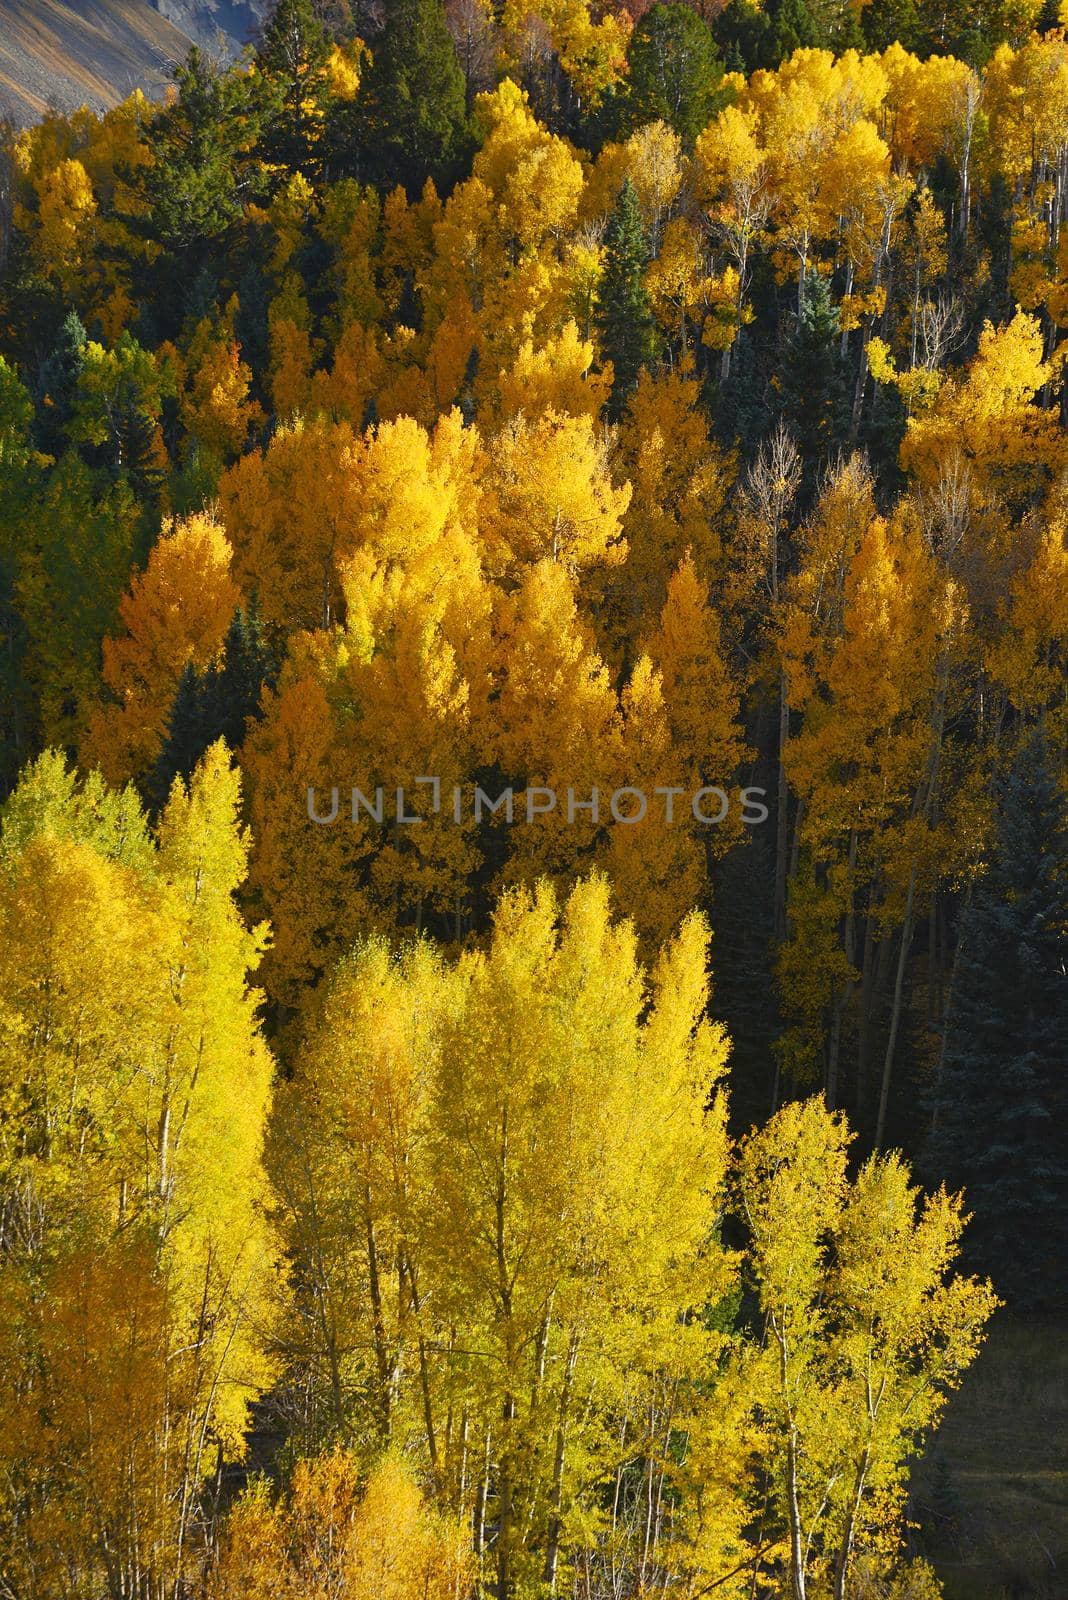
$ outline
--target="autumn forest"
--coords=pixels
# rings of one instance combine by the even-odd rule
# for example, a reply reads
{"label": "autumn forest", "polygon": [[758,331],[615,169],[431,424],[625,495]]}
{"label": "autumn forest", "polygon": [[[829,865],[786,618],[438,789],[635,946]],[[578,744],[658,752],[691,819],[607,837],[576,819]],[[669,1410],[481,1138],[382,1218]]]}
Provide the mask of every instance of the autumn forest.
{"label": "autumn forest", "polygon": [[[1068,13],[1034,0],[730,0],[730,5],[562,0],[281,0],[236,61],[193,48],[167,95],[0,128],[0,1600],[1049,1600],[1068,1591],[1068,1503],[1017,1560],[1037,1513],[976,1511],[976,1458],[937,1444],[1012,1331],[1046,1368],[1068,1317],[1068,385]],[[967,1564],[1003,1520],[1000,1566]],[[1020,1432],[1058,1433],[1029,1411]]]}

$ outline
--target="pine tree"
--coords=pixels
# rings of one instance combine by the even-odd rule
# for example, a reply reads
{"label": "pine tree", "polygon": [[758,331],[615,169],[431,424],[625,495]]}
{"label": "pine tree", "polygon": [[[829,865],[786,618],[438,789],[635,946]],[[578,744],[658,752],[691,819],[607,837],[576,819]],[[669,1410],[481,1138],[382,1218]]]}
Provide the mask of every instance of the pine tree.
{"label": "pine tree", "polygon": [[846,372],[840,353],[839,313],[831,298],[827,279],[814,271],[805,278],[800,311],[792,316],[777,379],[780,414],[795,439],[805,466],[805,485],[810,494],[822,467],[832,460],[845,441],[849,423]]}
{"label": "pine tree", "polygon": [[253,599],[247,611],[239,607],[228,629],[221,662],[200,674],[191,662],[185,666],[169,716],[167,734],[149,783],[149,797],[157,808],[164,804],[176,775],[187,780],[208,748],[222,737],[233,751],[243,743],[248,719],[257,713],[264,684],[273,685],[278,670],[274,654],[267,641]]}
{"label": "pine tree", "polygon": [[1064,976],[1068,943],[1068,810],[1051,751],[1037,733],[1023,749],[1003,787],[993,859],[963,918],[945,1061],[934,1097],[934,1125],[925,1157],[930,1177],[964,1186],[974,1219],[969,1230],[971,1253],[1015,1304],[1040,1308],[1063,1302],[1068,1274],[1068,1077],[1065,1072],[1065,1041],[1068,1037],[1068,985]]}
{"label": "pine tree", "polygon": [[714,38],[706,24],[687,6],[675,3],[654,5],[639,22],[632,35],[628,49],[628,87],[624,102],[623,121],[627,132],[659,119],[673,127],[689,149],[709,122],[719,102],[719,88],[724,69]]}
{"label": "pine tree", "polygon": [[871,0],[862,13],[863,32],[869,50],[876,51],[884,50],[897,40],[905,50],[913,51],[920,45],[922,29],[916,0]]}
{"label": "pine tree", "polygon": [[206,713],[205,681],[190,661],[185,667],[170,711],[163,745],[147,786],[147,796],[154,810],[158,810],[165,804],[176,776],[187,779],[210,742]]}
{"label": "pine tree", "polygon": [[766,11],[757,7],[751,0],[731,0],[715,19],[713,35],[723,58],[726,70],[743,72],[747,77],[755,70],[772,64],[771,48],[773,39],[772,26]]}
{"label": "pine tree", "polygon": [[216,702],[219,734],[235,749],[243,742],[247,720],[257,713],[264,686],[274,687],[278,666],[276,655],[267,638],[253,596],[247,609],[238,609],[227,636],[222,665],[216,676]]}
{"label": "pine tree", "polygon": [[125,226],[155,244],[145,299],[162,330],[178,328],[188,289],[204,269],[214,270],[246,203],[261,194],[266,176],[255,148],[261,109],[253,96],[247,74],[223,70],[195,46],[185,62],[174,69],[177,96],[149,121],[142,135],[152,160],[129,175],[129,182],[143,204],[137,215],[124,217]]}
{"label": "pine tree", "polygon": [[817,47],[825,42],[820,36],[820,31],[805,0],[778,0],[772,11],[771,58],[776,65],[789,58],[797,49]]}
{"label": "pine tree", "polygon": [[29,514],[39,493],[44,463],[33,448],[34,407],[29,393],[5,358],[0,357],[0,794],[6,791],[26,756],[33,713],[33,695],[26,680],[25,659],[29,631],[20,598],[20,580],[33,549],[32,539],[27,538]]}
{"label": "pine tree", "polygon": [[367,176],[388,191],[401,183],[412,197],[420,193],[428,176],[439,189],[449,187],[459,174],[469,145],[465,81],[441,0],[398,0],[388,7],[385,27],[375,42],[373,61],[359,103],[360,134]]}
{"label": "pine tree", "polygon": [[613,363],[613,386],[607,409],[611,419],[618,422],[626,407],[627,400],[637,386],[642,369],[648,365],[655,351],[651,303],[642,277],[649,257],[648,241],[642,220],[636,191],[629,178],[623,182],[605,237],[603,274],[597,295],[596,317],[603,357]]}
{"label": "pine tree", "polygon": [[84,325],[76,310],[71,310],[65,319],[56,345],[41,367],[37,385],[38,411],[35,433],[37,441],[42,451],[58,459],[67,445],[67,432],[73,413],[78,381],[84,366],[88,336]]}
{"label": "pine tree", "polygon": [[326,68],[331,52],[331,41],[310,0],[279,0],[264,28],[256,59],[266,90],[261,150],[264,157],[288,176],[299,171],[312,182],[321,175],[325,146],[323,134],[327,100]]}

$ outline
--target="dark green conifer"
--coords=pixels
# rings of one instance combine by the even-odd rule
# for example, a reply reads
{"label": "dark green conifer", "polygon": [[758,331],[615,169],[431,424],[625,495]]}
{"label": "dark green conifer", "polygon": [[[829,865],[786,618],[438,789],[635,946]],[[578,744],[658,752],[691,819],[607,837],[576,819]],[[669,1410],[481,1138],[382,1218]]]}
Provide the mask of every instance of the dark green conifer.
{"label": "dark green conifer", "polygon": [[68,444],[68,430],[73,414],[78,381],[83,369],[88,336],[78,312],[72,309],[64,320],[57,343],[41,367],[37,387],[37,412],[34,432],[39,449],[56,459],[62,455]]}
{"label": "dark green conifer", "polygon": [[838,308],[834,305],[826,278],[811,269],[804,280],[800,310],[790,316],[776,383],[778,411],[796,441],[805,469],[805,495],[811,495],[821,471],[846,444],[850,422],[846,365],[840,351],[841,334]]}
{"label": "dark green conifer", "polygon": [[459,175],[470,148],[465,81],[440,0],[398,0],[387,8],[385,27],[375,40],[373,60],[357,106],[361,174],[388,191],[400,183],[412,197],[420,193],[428,176],[440,190],[449,188]]}
{"label": "dark green conifer", "polygon": [[658,119],[672,126],[690,150],[719,105],[723,65],[711,30],[689,7],[676,3],[654,5],[639,21],[629,41],[627,91],[623,101],[624,132],[628,132]]}
{"label": "dark green conifer", "polygon": [[608,406],[609,418],[618,420],[637,384],[641,372],[654,355],[654,329],[649,297],[643,279],[649,256],[648,243],[635,189],[628,177],[621,189],[604,239],[604,269],[597,296],[596,320],[603,357],[613,363],[613,384]]}
{"label": "dark green conifer", "polygon": [[771,47],[772,63],[777,66],[797,49],[824,46],[830,41],[823,37],[815,19],[805,0],[779,0],[769,10],[772,24]]}
{"label": "dark green conifer", "polygon": [[190,663],[183,672],[168,719],[167,733],[157,763],[147,785],[148,800],[157,809],[164,804],[176,775],[188,779],[205,751],[222,736],[233,751],[243,743],[249,719],[257,715],[264,683],[273,683],[277,673],[277,660],[264,632],[253,597],[247,612],[239,607],[229,626],[220,663],[199,674]]}
{"label": "dark green conifer", "polygon": [[187,781],[198,761],[211,742],[203,680],[192,663],[188,663],[184,670],[168,717],[167,730],[160,753],[146,786],[146,797],[151,807],[158,811],[165,805],[175,778],[180,776]]}
{"label": "dark green conifer", "polygon": [[204,268],[216,272],[218,260],[243,215],[246,204],[262,192],[265,180],[262,158],[255,148],[259,124],[259,106],[247,75],[222,69],[194,46],[185,62],[174,70],[178,96],[147,123],[143,136],[152,161],[128,175],[131,183],[145,204],[145,214],[126,219],[129,226],[161,247],[150,273],[148,300],[156,310],[159,327],[177,328],[185,311],[189,290]]}
{"label": "dark green conifer", "polygon": [[256,58],[258,73],[266,93],[262,103],[263,127],[260,144],[261,156],[287,176],[298,171],[313,182],[321,178],[326,146],[324,131],[328,92],[324,71],[333,45],[310,0],[279,0],[264,26]]}
{"label": "dark green conifer", "polygon": [[999,1291],[1020,1306],[1049,1308],[1068,1299],[1068,1074],[1065,1063],[1068,1037],[1068,808],[1052,753],[1037,733],[1021,752],[1001,791],[995,847],[990,865],[961,920],[957,966],[944,1063],[934,1092],[933,1127],[924,1161],[930,1179],[965,1189],[972,1220],[966,1240],[974,1261],[992,1276]]}

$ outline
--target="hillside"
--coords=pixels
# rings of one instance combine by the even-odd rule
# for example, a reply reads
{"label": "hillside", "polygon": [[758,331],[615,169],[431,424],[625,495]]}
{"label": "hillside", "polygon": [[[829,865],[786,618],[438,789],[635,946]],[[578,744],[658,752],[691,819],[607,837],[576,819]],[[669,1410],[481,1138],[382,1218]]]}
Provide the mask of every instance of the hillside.
{"label": "hillside", "polygon": [[138,87],[150,95],[161,94],[168,80],[171,66],[186,54],[192,40],[233,53],[246,41],[261,8],[236,0],[160,0],[157,7],[144,0],[0,0],[0,114],[24,126],[53,109],[68,111],[85,104],[97,110],[111,106]]}

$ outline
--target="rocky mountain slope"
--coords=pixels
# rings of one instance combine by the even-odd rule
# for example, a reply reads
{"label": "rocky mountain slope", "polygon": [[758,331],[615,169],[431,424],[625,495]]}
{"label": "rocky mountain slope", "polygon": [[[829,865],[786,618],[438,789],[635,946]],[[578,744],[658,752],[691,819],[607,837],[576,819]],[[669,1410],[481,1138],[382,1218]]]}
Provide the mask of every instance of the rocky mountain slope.
{"label": "rocky mountain slope", "polygon": [[138,87],[152,96],[163,93],[173,64],[184,56],[192,42],[233,54],[245,44],[267,7],[267,0],[0,0],[0,115],[24,126],[55,108],[67,111],[86,103],[98,110],[116,103]]}

